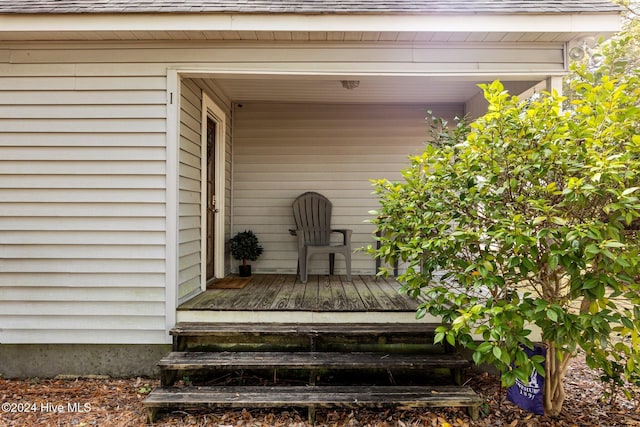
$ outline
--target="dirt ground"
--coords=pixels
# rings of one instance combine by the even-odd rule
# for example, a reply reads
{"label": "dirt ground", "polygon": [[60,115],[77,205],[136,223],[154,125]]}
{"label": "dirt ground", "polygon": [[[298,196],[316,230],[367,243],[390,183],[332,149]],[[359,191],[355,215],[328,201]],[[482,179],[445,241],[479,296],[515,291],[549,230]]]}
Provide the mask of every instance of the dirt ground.
{"label": "dirt ground", "polygon": [[[449,408],[434,410],[403,410],[317,411],[316,426],[427,426],[450,427],[476,426],[495,427],[502,426],[517,427],[566,426],[591,427],[640,426],[640,406],[638,401],[629,401],[619,396],[614,405],[603,402],[604,390],[593,371],[588,370],[581,359],[574,360],[565,382],[567,395],[562,415],[556,418],[534,415],[521,410],[506,399],[506,394],[495,377],[485,374],[470,375],[468,384],[486,400],[481,409],[481,418],[477,421],[470,420],[464,410]],[[0,380],[0,426],[145,426],[146,415],[141,403],[147,393],[158,385],[158,381],[143,378],[121,379],[33,379],[22,380]],[[274,411],[258,410],[227,411],[223,410],[178,411],[161,414],[155,426],[216,426],[221,427],[308,426],[306,410],[283,409]]]}

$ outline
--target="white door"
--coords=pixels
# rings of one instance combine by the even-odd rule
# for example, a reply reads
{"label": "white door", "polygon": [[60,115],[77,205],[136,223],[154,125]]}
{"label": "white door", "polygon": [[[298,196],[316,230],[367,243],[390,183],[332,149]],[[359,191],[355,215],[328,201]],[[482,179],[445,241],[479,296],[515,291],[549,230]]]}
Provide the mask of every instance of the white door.
{"label": "white door", "polygon": [[207,116],[206,125],[206,207],[206,273],[205,277],[207,282],[215,277],[214,261],[216,256],[215,246],[215,218],[219,211],[216,206],[216,167],[215,163],[216,141],[216,122],[209,116]]}
{"label": "white door", "polygon": [[201,203],[202,207],[201,216],[202,243],[201,247],[202,255],[202,290],[206,289],[207,282],[215,278],[224,277],[224,255],[225,220],[224,213],[225,154],[225,142],[226,114],[203,92],[202,119],[201,184]]}

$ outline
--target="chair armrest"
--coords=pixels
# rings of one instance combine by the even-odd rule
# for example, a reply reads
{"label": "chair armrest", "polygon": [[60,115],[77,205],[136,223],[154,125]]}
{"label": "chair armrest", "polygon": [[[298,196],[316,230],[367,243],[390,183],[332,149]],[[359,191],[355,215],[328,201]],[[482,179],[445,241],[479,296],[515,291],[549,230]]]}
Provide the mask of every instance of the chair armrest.
{"label": "chair armrest", "polygon": [[352,231],[351,229],[332,229],[331,232],[334,232],[343,234],[343,244],[345,245],[350,244],[351,239]]}
{"label": "chair armrest", "polygon": [[303,230],[295,229],[289,229],[290,234],[293,236],[297,237],[298,248],[299,250],[305,246],[304,235],[304,234]]}

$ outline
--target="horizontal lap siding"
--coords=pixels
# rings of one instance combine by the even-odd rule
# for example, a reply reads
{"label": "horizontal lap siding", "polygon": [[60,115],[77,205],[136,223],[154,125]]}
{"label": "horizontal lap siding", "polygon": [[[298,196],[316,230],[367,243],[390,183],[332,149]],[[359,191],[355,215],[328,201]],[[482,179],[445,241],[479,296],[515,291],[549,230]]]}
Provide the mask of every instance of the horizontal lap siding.
{"label": "horizontal lap siding", "polygon": [[[165,275],[167,169],[166,162],[167,68],[181,66],[223,71],[305,73],[436,72],[454,69],[476,71],[563,70],[562,46],[556,45],[513,51],[511,47],[491,56],[472,45],[398,46],[299,44],[175,42],[128,43],[123,41],[100,43],[5,43],[0,49],[0,302],[0,342],[151,343],[167,342],[165,319],[165,284],[174,285]],[[397,177],[409,152],[416,152],[424,138],[424,107],[404,107],[248,105],[234,117],[234,147],[231,151],[231,113],[228,120],[225,222],[229,233],[251,227],[264,242],[265,253],[256,264],[260,271],[295,271],[295,245],[287,230],[291,227],[290,204],[294,197],[305,190],[323,191],[336,204],[334,225],[354,228],[354,248],[371,242],[367,211],[376,206],[368,179],[380,176]],[[193,79],[184,82],[180,125],[179,192],[179,281],[185,286],[178,291],[183,299],[193,292],[201,258],[196,245],[199,238],[199,172],[197,151],[200,90],[205,89],[227,111],[230,104],[216,88],[212,79]],[[360,252],[354,258],[354,271],[372,272],[373,262]],[[92,301],[91,311],[76,310],[81,301]],[[27,310],[31,301],[42,304]]]}
{"label": "horizontal lap siding", "polygon": [[[178,304],[182,303],[200,292],[202,280],[202,264],[204,256],[201,252],[201,241],[202,237],[201,222],[201,128],[202,90],[206,91],[217,104],[223,106],[223,110],[229,115],[229,102],[226,98],[216,96],[215,88],[211,88],[209,81],[198,79],[185,79],[181,82],[180,143],[179,169],[179,253],[178,292]],[[229,126],[227,126],[225,144],[225,161],[228,162],[225,167],[225,199],[230,202],[231,192],[231,136]],[[230,203],[225,204],[225,233],[230,234]],[[227,124],[231,123],[229,116],[227,116]],[[225,241],[229,239],[226,235]]]}
{"label": "horizontal lap siding", "polygon": [[67,52],[78,62],[71,73],[52,56],[48,64],[1,64],[0,87],[0,343],[161,343],[165,342],[166,113],[166,76],[160,67],[155,74],[130,75],[131,64],[107,64],[97,76],[83,70],[82,56]]}
{"label": "horizontal lap siding", "polygon": [[[252,264],[257,271],[295,273],[297,262],[297,251],[294,237],[287,231],[294,226],[291,205],[295,197],[306,191],[319,191],[333,202],[333,227],[353,229],[352,243],[354,250],[373,243],[373,226],[364,221],[371,218],[368,212],[379,206],[369,179],[387,178],[395,181],[401,178],[400,171],[408,166],[407,155],[420,153],[427,136],[427,105],[335,105],[253,104],[245,103],[235,114],[234,165],[234,230],[253,229],[265,248],[264,254]],[[374,272],[375,263],[366,253],[356,251],[353,255],[352,267],[355,274],[370,274]],[[429,106],[436,114],[451,117],[462,112],[459,106],[436,106]],[[311,268],[312,274],[328,271],[328,261],[316,255]],[[336,259],[336,272],[344,274],[344,261],[339,255]]]}
{"label": "horizontal lap siding", "polygon": [[183,80],[181,84],[180,139],[179,162],[179,220],[178,253],[179,259],[178,270],[178,302],[182,302],[197,294],[200,290],[201,284],[201,240],[202,236],[201,223],[201,109],[202,102],[201,91],[191,80]]}

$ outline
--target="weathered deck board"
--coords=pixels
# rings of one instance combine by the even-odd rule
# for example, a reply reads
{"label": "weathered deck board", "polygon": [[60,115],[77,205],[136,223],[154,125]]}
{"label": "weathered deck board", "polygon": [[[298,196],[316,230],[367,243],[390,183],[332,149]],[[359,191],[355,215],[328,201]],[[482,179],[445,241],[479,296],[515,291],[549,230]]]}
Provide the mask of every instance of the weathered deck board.
{"label": "weathered deck board", "polygon": [[354,289],[362,299],[365,311],[371,310],[375,307],[380,307],[379,303],[376,298],[375,294],[366,284],[362,276],[357,276],[359,277],[354,278],[354,284],[356,289]]}
{"label": "weathered deck board", "polygon": [[372,407],[381,408],[397,406],[406,407],[468,407],[472,419],[478,419],[478,408],[482,403],[482,399],[469,387],[375,386],[352,386],[322,387],[296,386],[288,387],[206,387],[194,387],[177,388],[162,388],[152,391],[142,404],[149,411],[149,419],[152,423],[158,410],[166,407],[184,409],[203,406],[208,407],[234,407],[238,408],[253,407],[259,408],[291,406],[295,407],[352,408]]}
{"label": "weathered deck board", "polygon": [[432,386],[339,386],[328,388],[308,386],[282,386],[278,387],[246,386],[227,387],[201,386],[197,388],[174,388],[159,390],[163,393],[152,393],[143,403],[148,407],[158,404],[164,406],[171,401],[173,408],[183,404],[187,407],[193,404],[207,404],[213,406],[256,407],[268,406],[306,406],[310,404],[333,406],[334,403],[340,403],[340,407],[351,404],[355,407],[370,406],[387,406],[397,403],[404,403],[414,407],[435,406],[457,406],[480,405],[481,399],[469,387],[445,386],[436,387]]}
{"label": "weathered deck board", "polygon": [[301,283],[298,278],[296,278],[295,287],[304,287],[304,292],[303,297],[300,303],[299,309],[313,311],[318,309],[320,288],[319,276],[309,276],[308,281],[306,284]]}
{"label": "weathered deck board", "polygon": [[346,276],[340,276],[341,280],[342,289],[343,289],[347,306],[347,310],[352,311],[365,311],[366,307],[364,302],[358,290],[356,290],[355,286],[347,282],[345,284]]}
{"label": "weathered deck board", "polygon": [[417,302],[411,298],[405,295],[399,294],[399,287],[394,287],[394,283],[398,283],[394,280],[389,278],[377,278],[372,281],[379,284],[380,288],[394,305],[399,308],[404,307],[408,301],[412,301],[415,307],[417,306]]}
{"label": "weathered deck board", "polygon": [[395,299],[389,296],[394,291],[396,295],[398,291],[394,289],[389,292],[385,291],[389,283],[384,280],[376,279],[369,277],[364,277],[363,280],[366,286],[373,294],[377,302],[384,310],[388,310],[390,311],[398,309],[405,305],[407,300],[404,299],[404,297],[400,298],[401,303],[399,307]]}
{"label": "weathered deck board", "polygon": [[339,369],[349,369],[362,368],[367,369],[390,368],[403,368],[424,369],[436,367],[441,368],[467,368],[471,363],[456,353],[436,354],[431,353],[409,354],[370,352],[352,352],[348,353],[338,352],[173,352],[160,360],[158,364],[161,368],[173,370],[217,368],[245,369],[286,367],[292,369],[312,369],[316,368]]}
{"label": "weathered deck board", "polygon": [[295,276],[291,275],[286,275],[281,277],[282,283],[277,294],[275,296],[271,304],[270,309],[275,310],[288,310],[291,304],[295,304],[296,298],[300,295],[299,291],[299,287],[297,288],[294,286],[295,282]]}
{"label": "weathered deck board", "polygon": [[366,335],[376,337],[384,336],[421,335],[433,335],[440,324],[436,323],[395,323],[373,324],[364,323],[354,324],[332,323],[315,323],[311,324],[301,323],[209,323],[190,322],[186,323],[179,323],[169,332],[173,336],[222,336],[232,334],[248,334],[255,335],[272,334],[289,335],[293,334],[306,335],[313,335],[330,334],[344,336],[361,336]]}
{"label": "weathered deck board", "polygon": [[261,310],[270,309],[277,297],[282,286],[283,282],[282,277],[274,275],[266,282],[263,291],[255,294],[260,296],[257,303],[254,306],[256,310]]}
{"label": "weathered deck board", "polygon": [[178,310],[215,310],[219,311],[238,310],[265,311],[359,312],[378,311],[387,311],[391,312],[402,311],[412,312],[416,310],[418,302],[397,292],[401,285],[393,279],[378,279],[373,276],[360,276],[354,275],[351,282],[347,281],[345,276],[324,276],[312,275],[306,284],[301,283],[295,275],[273,274],[254,275],[251,281],[242,289],[216,289],[208,290],[180,306]]}
{"label": "weathered deck board", "polygon": [[354,311],[355,309],[350,307],[347,299],[346,294],[339,276],[328,276],[329,284],[335,308],[340,311]]}
{"label": "weathered deck board", "polygon": [[318,307],[320,311],[340,311],[340,307],[343,303],[338,299],[334,299],[332,292],[332,288],[329,276],[319,276],[318,295]]}
{"label": "weathered deck board", "polygon": [[[273,275],[265,275],[261,276],[258,276],[258,281],[251,287],[251,282],[244,288],[239,291],[239,298],[233,300],[233,308],[237,310],[247,307],[256,308],[260,303],[264,295],[269,293],[270,285],[274,279]],[[260,289],[262,292],[255,292],[255,289]]]}
{"label": "weathered deck board", "polygon": [[274,369],[285,368],[289,370],[299,370],[312,371],[316,369],[350,370],[369,369],[385,369],[390,370],[401,369],[410,369],[420,371],[445,368],[450,370],[456,385],[461,385],[462,369],[470,367],[470,362],[456,353],[428,353],[410,354],[371,352],[273,352],[257,351],[259,352],[173,352],[161,359],[158,365],[161,369],[161,386],[172,386],[180,371],[195,372],[216,369]]}

